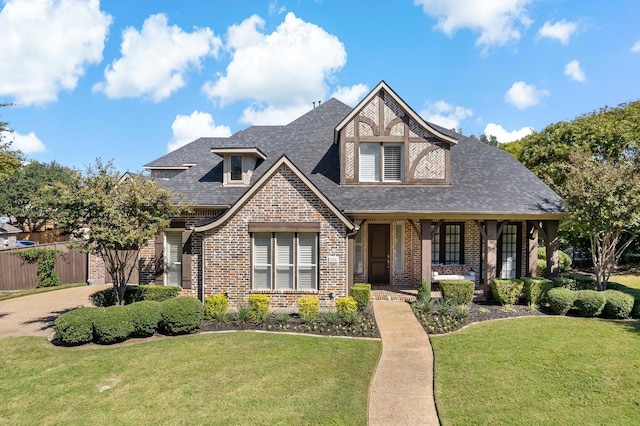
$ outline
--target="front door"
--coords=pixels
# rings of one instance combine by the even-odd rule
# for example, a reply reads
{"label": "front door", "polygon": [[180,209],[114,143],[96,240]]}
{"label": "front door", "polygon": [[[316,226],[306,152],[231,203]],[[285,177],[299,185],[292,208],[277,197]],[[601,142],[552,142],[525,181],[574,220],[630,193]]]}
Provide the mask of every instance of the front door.
{"label": "front door", "polygon": [[368,227],[369,232],[368,236],[369,246],[369,282],[372,284],[390,284],[390,224],[369,224]]}

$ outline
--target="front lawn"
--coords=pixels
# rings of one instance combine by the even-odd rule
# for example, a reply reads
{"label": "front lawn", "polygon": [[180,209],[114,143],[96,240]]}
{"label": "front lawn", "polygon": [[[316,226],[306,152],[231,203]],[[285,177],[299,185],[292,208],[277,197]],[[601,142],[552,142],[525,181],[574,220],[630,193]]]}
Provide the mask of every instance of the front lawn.
{"label": "front lawn", "polygon": [[196,335],[172,338],[162,338],[107,347],[94,345],[74,348],[54,347],[43,339],[30,337],[0,339],[1,366],[0,371],[0,418],[10,424],[306,424],[366,424],[368,390],[381,350],[380,341],[243,332]]}
{"label": "front lawn", "polygon": [[640,273],[636,272],[631,272],[629,273],[612,275],[609,281],[613,283],[618,283],[630,287],[640,289]]}
{"label": "front lawn", "polygon": [[541,317],[495,321],[478,324],[453,334],[431,337],[435,358],[435,390],[436,402],[443,425],[499,424],[524,425],[614,424],[619,425],[635,425],[640,423],[640,322],[558,317]]}

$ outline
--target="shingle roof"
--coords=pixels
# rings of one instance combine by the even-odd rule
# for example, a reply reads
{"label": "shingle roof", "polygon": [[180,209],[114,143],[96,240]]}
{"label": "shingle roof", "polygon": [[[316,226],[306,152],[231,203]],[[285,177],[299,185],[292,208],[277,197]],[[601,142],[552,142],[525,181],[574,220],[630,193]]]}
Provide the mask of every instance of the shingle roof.
{"label": "shingle roof", "polygon": [[183,194],[186,201],[199,205],[230,205],[237,201],[248,187],[222,187],[222,158],[210,152],[211,147],[256,147],[267,155],[267,159],[258,166],[252,175],[252,184],[284,153],[339,209],[348,212],[480,213],[489,214],[540,214],[561,212],[562,199],[507,152],[432,124],[437,130],[458,140],[458,144],[451,147],[451,184],[446,186],[408,185],[340,185],[338,146],[333,143],[334,131],[337,124],[353,110],[336,99],[331,99],[289,124],[282,126],[252,126],[227,138],[201,138],[146,165],[151,168],[156,167],[181,166],[186,163],[197,164],[168,181],[162,181],[161,185]]}

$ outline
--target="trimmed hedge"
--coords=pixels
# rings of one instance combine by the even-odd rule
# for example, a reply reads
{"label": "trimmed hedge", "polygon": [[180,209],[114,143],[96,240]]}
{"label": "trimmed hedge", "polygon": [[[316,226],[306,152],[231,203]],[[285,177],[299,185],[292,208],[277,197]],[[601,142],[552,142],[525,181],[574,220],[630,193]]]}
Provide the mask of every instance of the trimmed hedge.
{"label": "trimmed hedge", "polygon": [[319,300],[317,296],[302,296],[297,300],[297,304],[299,308],[299,317],[308,322],[315,320],[318,315],[319,309]]}
{"label": "trimmed hedge", "polygon": [[93,319],[98,308],[92,307],[82,307],[62,314],[55,320],[54,324],[56,339],[61,342],[68,345],[79,345],[91,342],[94,337]]}
{"label": "trimmed hedge", "polygon": [[443,298],[451,301],[458,305],[465,305],[471,303],[474,294],[475,284],[473,281],[467,280],[444,280],[439,283]]}
{"label": "trimmed hedge", "polygon": [[633,296],[624,293],[620,291],[610,289],[603,292],[606,299],[605,305],[601,315],[607,318],[623,319],[629,317],[633,308],[635,300]]}
{"label": "trimmed hedge", "polygon": [[555,287],[557,288],[550,289],[547,294],[547,299],[549,303],[551,310],[555,313],[559,315],[565,315],[570,309],[573,305],[575,298],[575,292],[563,287]]}
{"label": "trimmed hedge", "polygon": [[105,308],[101,308],[96,311],[93,317],[94,341],[101,344],[111,344],[120,342],[126,340],[134,331],[133,312],[126,306],[112,306]]}
{"label": "trimmed hedge", "polygon": [[[124,296],[125,304],[129,304],[144,300],[151,300],[160,302],[178,296],[180,292],[180,288],[175,286],[143,285],[127,285]],[[112,287],[107,289],[95,292],[89,296],[95,306],[100,307],[106,307],[116,305],[116,296],[115,289]]]}
{"label": "trimmed hedge", "polygon": [[205,296],[204,307],[204,317],[208,319],[213,319],[219,322],[225,322],[227,319],[228,308],[229,302],[227,297],[223,294],[216,294],[216,295]]}
{"label": "trimmed hedge", "polygon": [[336,299],[336,308],[338,313],[340,317],[345,318],[355,315],[357,312],[357,303],[353,297],[350,296]]}
{"label": "trimmed hedge", "polygon": [[567,277],[561,276],[557,277],[548,278],[552,281],[554,287],[560,287],[572,290],[575,288],[575,280],[572,279]]}
{"label": "trimmed hedge", "polygon": [[202,324],[204,314],[201,302],[197,299],[192,297],[183,296],[166,300],[161,303],[161,318],[159,324],[159,330],[165,334],[171,335],[186,334],[197,332],[200,328]]}
{"label": "trimmed hedge", "polygon": [[615,283],[608,283],[607,286],[608,289],[617,290],[634,297],[634,304],[630,315],[634,318],[640,318],[640,289],[632,288],[621,284]]}
{"label": "trimmed hedge", "polygon": [[264,323],[268,320],[270,300],[268,296],[264,294],[251,294],[248,298],[249,312],[252,319],[260,323]]}
{"label": "trimmed hedge", "polygon": [[133,331],[131,335],[135,337],[148,337],[154,335],[158,328],[158,326],[161,316],[161,306],[160,302],[148,300],[146,300],[126,305],[126,306],[131,312],[133,324]]}
{"label": "trimmed hedge", "polygon": [[427,302],[432,299],[431,298],[431,290],[425,279],[422,279],[417,293],[417,301],[422,302]]}
{"label": "trimmed hedge", "polygon": [[590,318],[600,315],[606,303],[605,295],[601,292],[593,290],[579,290],[574,292],[575,298],[574,305],[579,311],[580,315]]}
{"label": "trimmed hedge", "polygon": [[493,297],[502,305],[513,305],[521,297],[524,284],[522,280],[516,279],[501,279],[495,278],[491,280],[491,289]]}
{"label": "trimmed hedge", "polygon": [[549,290],[554,287],[554,283],[550,280],[543,278],[522,277],[521,280],[524,284],[524,292],[525,302],[529,305],[537,305],[541,303],[546,299],[546,295]]}
{"label": "trimmed hedge", "polygon": [[358,306],[358,311],[364,311],[368,307],[370,299],[371,288],[371,284],[367,283],[355,283],[351,288],[351,295],[355,300]]}
{"label": "trimmed hedge", "polygon": [[572,279],[574,282],[573,288],[568,289],[575,290],[597,290],[597,283],[594,277],[585,275],[578,273],[562,273],[561,276]]}

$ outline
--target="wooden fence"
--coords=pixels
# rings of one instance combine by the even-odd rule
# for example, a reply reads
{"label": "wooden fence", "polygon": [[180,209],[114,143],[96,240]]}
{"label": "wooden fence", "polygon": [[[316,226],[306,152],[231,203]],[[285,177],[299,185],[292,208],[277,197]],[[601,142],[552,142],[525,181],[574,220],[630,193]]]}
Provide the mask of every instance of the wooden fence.
{"label": "wooden fence", "polygon": [[[23,249],[15,249],[0,252],[0,291],[14,291],[30,289],[36,287],[37,275],[37,264],[22,264],[20,257],[12,253]],[[63,254],[58,256],[55,264],[54,271],[59,274],[63,284],[70,283],[86,282],[88,275],[88,256],[80,251],[68,248],[66,244],[62,243],[55,244],[45,244],[36,246],[39,248],[48,248],[60,250]]]}

